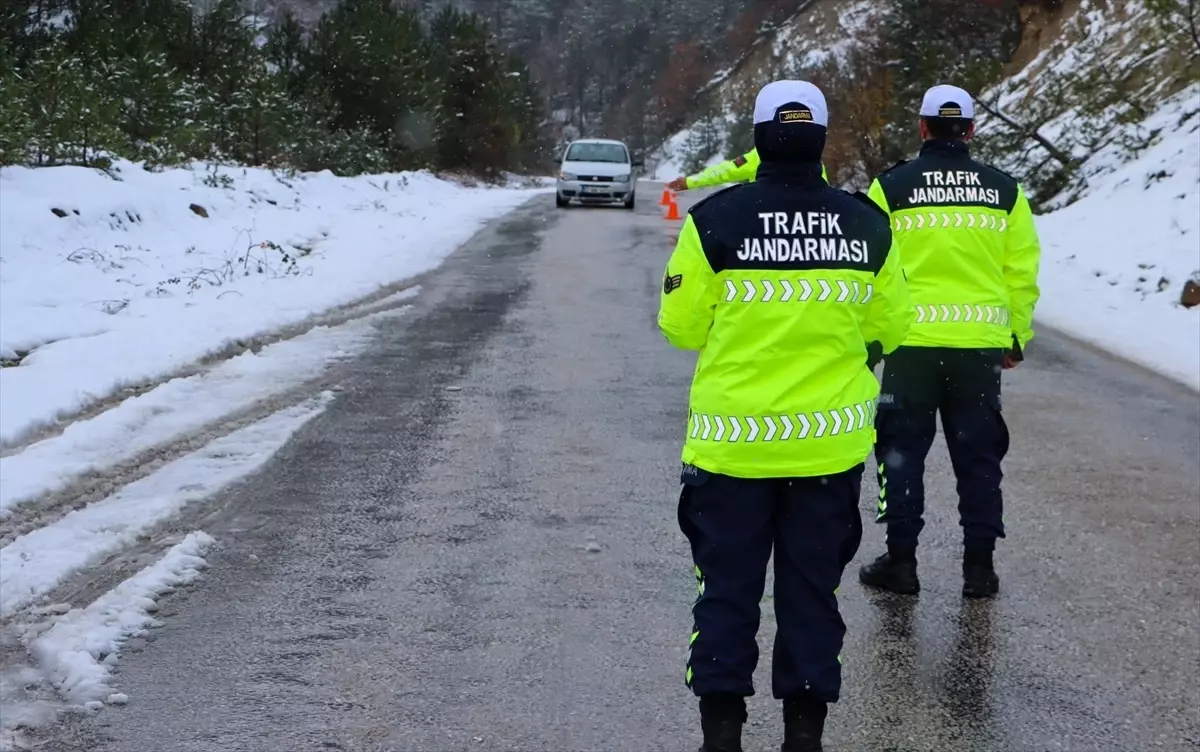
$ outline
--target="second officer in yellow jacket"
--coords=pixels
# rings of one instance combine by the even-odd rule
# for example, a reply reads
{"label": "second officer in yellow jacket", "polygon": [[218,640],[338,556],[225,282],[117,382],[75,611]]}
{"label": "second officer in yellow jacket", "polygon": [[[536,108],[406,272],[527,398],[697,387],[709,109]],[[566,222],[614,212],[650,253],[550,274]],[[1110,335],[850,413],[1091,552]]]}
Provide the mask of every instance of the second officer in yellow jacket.
{"label": "second officer in yellow jacket", "polygon": [[874,181],[869,194],[888,214],[915,305],[915,323],[901,347],[886,359],[878,414],[876,455],[880,488],[877,521],[887,524],[887,552],[859,572],[862,583],[908,595],[919,591],[915,555],[924,507],[923,467],[936,432],[936,415],[939,411],[957,483],[964,540],[963,595],[986,598],[998,593],[999,581],[992,562],[996,539],[1004,537],[1000,466],[1009,446],[1009,433],[1001,413],[1001,372],[1022,360],[1022,350],[1033,337],[1032,316],[1038,296],[1039,245],[1030,207],[1021,185],[1013,177],[972,159],[968,144],[973,132],[973,100],[964,90],[951,86],[936,86],[926,94],[920,113],[920,130],[924,143],[917,158],[888,170]]}
{"label": "second officer in yellow jacket", "polygon": [[[746,183],[754,181],[761,161],[756,148],[744,154],[709,167],[695,175],[678,177],[666,185],[672,190],[681,191],[710,187],[732,183]],[[823,180],[828,181],[827,169],[821,165],[821,176]]]}
{"label": "second officer in yellow jacket", "polygon": [[672,345],[699,352],[690,394],[678,519],[691,545],[699,587],[685,681],[699,700],[705,752],[741,752],[740,736],[758,657],[756,636],[768,562],[774,549],[776,633],[772,681],[773,695],[784,702],[785,752],[819,752],[827,705],[840,697],[840,652],[845,632],[835,593],[844,569],[858,550],[862,529],[858,504],[862,472],[873,443],[872,419],[880,386],[868,366],[868,350],[891,351],[905,338],[913,315],[885,214],[867,198],[831,188],[822,180],[820,162],[828,125],[825,98],[813,84],[797,81],[779,81],[761,90],[755,108],[755,142],[762,159],[755,182],[719,191],[691,208],[664,276],[658,325]]}

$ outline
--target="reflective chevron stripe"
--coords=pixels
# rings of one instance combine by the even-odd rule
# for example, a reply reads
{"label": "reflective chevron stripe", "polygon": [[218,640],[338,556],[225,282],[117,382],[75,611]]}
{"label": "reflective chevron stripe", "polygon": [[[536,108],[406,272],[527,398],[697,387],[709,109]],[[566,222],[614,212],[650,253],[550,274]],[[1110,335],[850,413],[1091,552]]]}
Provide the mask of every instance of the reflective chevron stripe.
{"label": "reflective chevron stripe", "polygon": [[734,416],[691,412],[689,420],[689,435],[692,439],[728,443],[772,442],[837,436],[859,431],[873,426],[877,401],[870,400],[830,410],[800,413],[760,416]]}
{"label": "reflective chevron stripe", "polygon": [[967,323],[992,324],[1000,326],[1010,326],[1010,313],[1008,309],[1003,307],[956,304],[919,304],[914,306],[915,310],[915,323],[920,324],[945,323]]}
{"label": "reflective chevron stripe", "polygon": [[990,230],[1003,233],[1008,229],[1007,217],[998,217],[994,213],[932,210],[912,213],[893,217],[893,228],[896,232],[917,230],[966,227],[970,229]]}
{"label": "reflective chevron stripe", "polygon": [[759,280],[743,279],[738,282],[726,278],[725,283],[726,290],[725,301],[729,303],[774,302],[784,303],[809,301],[865,304],[873,297],[873,284],[856,281],[816,279],[780,280],[763,279]]}

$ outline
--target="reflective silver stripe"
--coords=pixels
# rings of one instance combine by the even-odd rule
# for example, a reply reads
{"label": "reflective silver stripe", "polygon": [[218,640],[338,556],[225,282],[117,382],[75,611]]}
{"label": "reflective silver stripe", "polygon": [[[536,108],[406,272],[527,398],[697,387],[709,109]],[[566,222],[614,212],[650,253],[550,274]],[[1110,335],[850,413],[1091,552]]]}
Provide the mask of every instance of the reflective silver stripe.
{"label": "reflective silver stripe", "polygon": [[1008,227],[1007,217],[986,212],[960,211],[949,212],[936,209],[930,209],[893,217],[893,228],[896,232],[928,229],[957,228],[965,227],[969,229],[989,230],[1004,233]]}
{"label": "reflective silver stripe", "polygon": [[876,400],[869,400],[833,409],[803,413],[757,416],[741,416],[691,412],[689,436],[693,439],[726,443],[772,442],[838,436],[871,428],[874,423]]}
{"label": "reflective silver stripe", "polygon": [[962,304],[915,304],[915,323],[920,324],[945,323],[983,323],[1001,326],[1010,326],[1010,312],[1006,307]]}
{"label": "reflective silver stripe", "polygon": [[736,282],[728,277],[725,281],[726,293],[724,300],[728,303],[738,302],[747,303],[755,302],[770,303],[806,302],[810,301],[866,304],[873,296],[873,284],[856,281],[817,278],[741,280]]}

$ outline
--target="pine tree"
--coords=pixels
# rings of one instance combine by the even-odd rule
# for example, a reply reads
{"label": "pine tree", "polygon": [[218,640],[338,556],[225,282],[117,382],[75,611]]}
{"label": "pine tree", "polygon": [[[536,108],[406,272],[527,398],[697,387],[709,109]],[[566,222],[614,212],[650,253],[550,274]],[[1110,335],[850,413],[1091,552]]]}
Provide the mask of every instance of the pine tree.
{"label": "pine tree", "polygon": [[177,70],[171,66],[164,52],[145,51],[141,54],[127,57],[108,63],[105,67],[108,72],[106,93],[116,104],[116,124],[124,134],[124,153],[132,159],[145,161],[151,165],[174,164],[186,156],[192,136],[185,126],[187,112],[190,102],[190,88]]}
{"label": "pine tree", "polygon": [[519,58],[510,55],[505,58],[504,92],[501,98],[506,103],[505,116],[511,124],[510,135],[511,139],[508,149],[512,166],[518,168],[534,169],[542,161],[546,159],[550,152],[547,135],[544,131],[544,103],[542,95],[527,66]]}
{"label": "pine tree", "polygon": [[1020,41],[1020,19],[1015,0],[1001,0],[995,3],[979,4],[968,13],[963,12],[957,0],[890,0],[883,18],[882,40],[877,59],[886,60],[891,73],[893,95],[884,153],[889,162],[908,157],[913,137],[913,125],[923,93],[930,87],[940,83],[952,83],[976,95],[988,84],[995,80],[1003,64],[1010,59]]}
{"label": "pine tree", "polygon": [[487,28],[477,16],[462,13],[452,8],[445,8],[434,20],[429,31],[441,85],[439,104],[443,124],[438,133],[437,160],[440,166],[450,169],[469,167],[491,171],[501,168],[512,145],[512,123],[506,120],[508,84],[498,53],[492,48]]}
{"label": "pine tree", "polygon": [[71,164],[89,165],[99,163],[105,153],[119,148],[121,138],[115,126],[117,104],[104,96],[106,82],[98,79],[94,67],[88,65],[83,58],[70,54],[62,39],[56,39],[38,52],[28,68],[28,84],[36,95],[28,98],[32,147],[35,153],[35,163],[44,165]]}
{"label": "pine tree", "polygon": [[321,20],[312,35],[310,64],[316,84],[330,95],[335,105],[332,127],[340,132],[368,127],[386,144],[393,166],[421,166],[432,147],[437,124],[433,101],[434,95],[424,34],[415,11],[395,8],[388,0],[345,0]]}
{"label": "pine tree", "polygon": [[0,42],[0,165],[23,164],[28,158],[28,147],[32,134],[32,121],[27,115],[30,104],[29,97],[30,91],[26,81],[15,67],[15,57],[4,43]]}

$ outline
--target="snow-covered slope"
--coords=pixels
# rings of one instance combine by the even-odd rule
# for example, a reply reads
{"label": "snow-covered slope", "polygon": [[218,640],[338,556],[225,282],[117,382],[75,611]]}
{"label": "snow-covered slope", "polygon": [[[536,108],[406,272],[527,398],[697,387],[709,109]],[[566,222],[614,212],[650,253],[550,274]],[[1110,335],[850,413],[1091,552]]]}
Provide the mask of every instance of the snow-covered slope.
{"label": "snow-covered slope", "polygon": [[1200,389],[1200,307],[1184,308],[1180,303],[1182,287],[1189,278],[1200,280],[1200,85],[1195,85],[1167,102],[1143,124],[1150,129],[1161,129],[1161,139],[1131,162],[1119,148],[1112,147],[1092,157],[1084,167],[1092,173],[1087,190],[1077,202],[1037,218],[1044,250],[1040,278],[1043,294],[1036,313],[1040,321],[1129,358]]}
{"label": "snow-covered slope", "polygon": [[129,387],[159,380],[227,347],[300,322],[317,313],[356,301],[433,267],[487,221],[529,198],[526,190],[465,188],[422,172],[343,179],[326,172],[291,178],[256,169],[176,169],[154,174],[122,162],[117,180],[95,170],[73,167],[0,169],[0,360],[0,445],[7,444]]}
{"label": "snow-covered slope", "polygon": [[[751,112],[758,87],[770,80],[797,76],[799,71],[812,69],[829,62],[842,61],[861,35],[867,32],[880,7],[878,0],[811,0],[774,34],[760,39],[747,55],[732,68],[719,72],[700,94],[718,104],[719,114],[709,120],[698,120],[670,138],[650,155],[654,179],[669,180],[684,174],[688,160],[694,158],[708,166],[731,156],[728,135],[739,114]],[[717,147],[707,154],[694,154],[697,145],[711,142]],[[715,137],[703,138],[700,134],[707,128],[715,130]]]}

